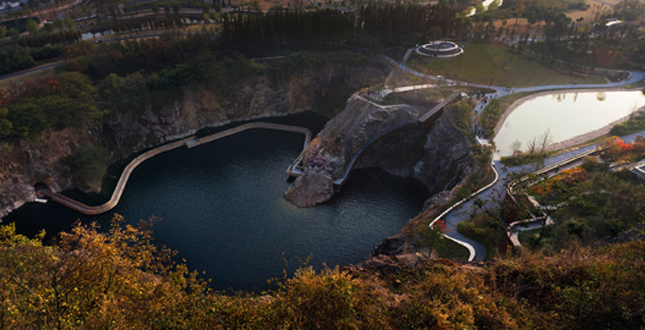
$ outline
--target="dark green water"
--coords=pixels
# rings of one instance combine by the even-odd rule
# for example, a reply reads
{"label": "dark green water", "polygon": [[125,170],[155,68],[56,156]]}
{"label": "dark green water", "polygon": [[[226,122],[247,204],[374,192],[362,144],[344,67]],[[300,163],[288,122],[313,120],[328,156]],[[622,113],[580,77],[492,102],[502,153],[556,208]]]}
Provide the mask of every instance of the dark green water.
{"label": "dark green water", "polygon": [[[340,193],[326,204],[299,210],[281,197],[289,185],[285,171],[302,149],[303,136],[293,133],[262,130],[246,132],[190,150],[183,148],[161,155],[142,164],[132,174],[119,205],[111,212],[122,214],[130,224],[153,216],[161,218],[153,227],[155,243],[180,251],[176,260],[185,259],[190,269],[206,272],[205,277],[211,278],[213,289],[255,290],[268,288],[266,280],[272,277],[281,277],[287,259],[290,272],[299,264],[296,256],[304,259],[311,254],[311,265],[320,269],[324,263],[330,266],[357,263],[365,259],[371,250],[385,238],[398,232],[406,222],[418,213],[426,196],[423,187],[416,181],[397,178],[375,169],[355,171]],[[77,218],[88,224],[92,220],[51,201],[44,205],[31,202],[5,218],[5,222],[14,221],[19,232],[32,235],[44,228],[50,233],[67,230]],[[278,122],[308,126],[316,133],[324,124],[324,119],[311,113],[272,120]],[[71,192],[73,196],[86,201],[100,199],[96,196],[84,196]],[[100,216],[96,220],[107,224],[112,214]]]}

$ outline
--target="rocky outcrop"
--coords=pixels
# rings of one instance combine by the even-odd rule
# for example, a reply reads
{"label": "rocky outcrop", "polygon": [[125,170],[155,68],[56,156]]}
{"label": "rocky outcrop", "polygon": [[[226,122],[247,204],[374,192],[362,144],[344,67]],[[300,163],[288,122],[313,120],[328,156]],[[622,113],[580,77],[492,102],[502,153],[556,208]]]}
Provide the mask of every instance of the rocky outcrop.
{"label": "rocky outcrop", "polygon": [[73,174],[59,161],[88,144],[102,144],[109,148],[112,160],[117,161],[137,152],[177,139],[191,135],[203,128],[220,126],[231,122],[265,117],[291,114],[317,109],[318,103],[328,97],[347,99],[352,92],[367,85],[378,83],[383,74],[382,64],[369,62],[360,67],[335,63],[327,63],[314,69],[300,70],[295,73],[268,74],[239,81],[225,91],[213,91],[203,86],[193,86],[154,95],[137,101],[138,105],[115,113],[90,128],[71,128],[56,132],[44,132],[39,141],[24,142],[14,145],[0,145],[0,218],[22,205],[35,199],[33,184],[44,181],[54,192],[74,188]]}
{"label": "rocky outcrop", "polygon": [[[205,88],[187,88],[183,90],[179,99],[170,97],[169,100],[151,100],[143,105],[140,112],[121,113],[113,120],[106,122],[103,129],[116,144],[113,149],[123,152],[122,158],[132,152],[136,152],[156,146],[162,143],[191,135],[203,128],[221,126],[232,122],[298,113],[309,110],[317,110],[318,100],[326,98],[333,87],[339,84],[355,90],[367,84],[377,82],[382,73],[379,65],[368,65],[358,68],[339,65],[327,64],[319,68],[292,74],[287,77],[261,76],[239,82],[234,86],[229,86],[226,92],[214,92]],[[350,95],[331,95],[331,97],[340,97],[346,99]],[[157,99],[164,96],[154,95]]]}
{"label": "rocky outcrop", "polygon": [[[468,141],[452,125],[446,117],[441,116],[426,134],[419,128],[411,128],[388,135],[374,144],[360,156],[354,168],[379,167],[390,173],[404,177],[414,177],[423,183],[431,195],[453,188],[471,171],[474,165]],[[380,106],[355,96],[350,99],[345,110],[327,123],[325,127],[312,142],[305,152],[303,179],[295,181],[286,198],[297,206],[302,207],[313,206],[306,194],[313,193],[320,197],[313,188],[302,187],[313,180],[308,179],[311,175],[321,176],[320,172],[327,173],[329,182],[343,177],[347,165],[354,154],[373,137],[391,127],[413,122],[428,109],[406,105],[392,106]],[[316,203],[320,202],[318,197]]]}
{"label": "rocky outcrop", "polygon": [[43,133],[38,141],[22,141],[15,145],[8,145],[0,146],[0,190],[0,217],[21,206],[26,202],[32,202],[36,196],[34,189],[34,185],[39,182],[46,184],[53,190],[60,190],[64,188],[72,187],[73,181],[60,163],[61,159],[71,154],[74,150],[78,150],[82,144],[96,140],[86,132],[81,132],[73,128],[68,128],[61,131]]}
{"label": "rocky outcrop", "polygon": [[285,198],[296,205],[307,205],[311,206],[322,203],[330,198],[334,193],[333,186],[331,178],[326,171],[320,169],[309,171],[304,175],[297,178],[294,183],[285,194]]}
{"label": "rocky outcrop", "polygon": [[376,256],[381,255],[392,256],[402,254],[405,250],[406,241],[405,237],[401,236],[392,236],[394,237],[389,237],[383,240],[381,244],[380,244],[372,250],[370,254],[370,258]]}

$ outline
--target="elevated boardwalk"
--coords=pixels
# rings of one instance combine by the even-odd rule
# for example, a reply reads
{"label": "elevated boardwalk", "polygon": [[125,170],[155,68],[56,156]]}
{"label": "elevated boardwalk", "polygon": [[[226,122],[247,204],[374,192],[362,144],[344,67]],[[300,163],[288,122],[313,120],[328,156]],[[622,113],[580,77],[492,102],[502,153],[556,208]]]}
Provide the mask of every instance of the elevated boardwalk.
{"label": "elevated boardwalk", "polygon": [[311,133],[308,129],[301,127],[269,123],[261,122],[254,122],[245,124],[214,134],[201,138],[197,138],[193,136],[154,148],[140,155],[130,162],[125,168],[110,199],[104,204],[97,206],[89,206],[60,194],[46,191],[45,194],[55,201],[84,214],[89,215],[97,215],[108,211],[114,208],[119,202],[126,184],[131,174],[135,168],[146,160],[151,158],[159,154],[184,146],[191,148],[245,131],[252,129],[268,129],[299,133],[305,134],[303,150],[296,160],[288,167],[287,174],[301,172],[299,165],[302,159],[304,150],[308,147],[311,140]]}
{"label": "elevated boardwalk", "polygon": [[461,94],[457,92],[455,92],[445,99],[440,103],[435,106],[429,111],[422,115],[418,120],[421,125],[422,129],[426,132],[430,129],[432,125],[441,114],[444,107],[459,98]]}
{"label": "elevated boardwalk", "polygon": [[[359,149],[352,157],[346,166],[343,176],[333,181],[334,186],[341,187],[347,180],[359,157],[376,142],[388,135],[403,130],[413,128],[422,128],[426,133],[432,125],[439,117],[442,113],[443,108],[460,97],[460,93],[454,93],[445,99],[423,115],[416,121],[394,126],[391,127],[381,132],[363,144]],[[374,104],[374,103],[368,100],[361,98],[365,101]],[[377,104],[374,105],[380,107],[384,107]]]}

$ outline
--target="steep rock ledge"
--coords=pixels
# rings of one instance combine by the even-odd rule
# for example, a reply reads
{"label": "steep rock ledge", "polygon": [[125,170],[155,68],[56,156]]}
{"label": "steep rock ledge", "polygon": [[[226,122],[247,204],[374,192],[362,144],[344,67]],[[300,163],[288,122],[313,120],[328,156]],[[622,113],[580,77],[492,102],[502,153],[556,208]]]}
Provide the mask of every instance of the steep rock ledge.
{"label": "steep rock ledge", "polygon": [[134,153],[193,134],[202,128],[221,126],[232,122],[272,116],[286,115],[317,109],[318,101],[327,98],[337,98],[348,99],[350,90],[354,91],[365,86],[378,83],[383,75],[383,64],[368,62],[360,67],[342,64],[327,63],[314,69],[301,70],[288,75],[272,74],[241,80],[225,92],[214,92],[203,86],[192,86],[150,97],[139,101],[139,105],[127,111],[121,111],[87,129],[77,128],[68,128],[62,131],[43,133],[39,141],[24,141],[14,145],[0,144],[0,218],[35,198],[34,185],[38,182],[46,183],[55,193],[75,187],[73,173],[59,162],[86,145],[107,145],[114,162],[123,159]]}
{"label": "steep rock ledge", "polygon": [[[320,190],[315,187],[327,187],[335,180],[341,178],[350,159],[371,138],[390,127],[415,121],[426,109],[405,105],[381,107],[354,96],[349,101],[345,110],[329,122],[313,141],[305,153],[303,175],[292,184],[284,197],[299,207],[308,207],[328,200],[334,193],[328,189]],[[427,188],[430,195],[452,189],[471,171],[474,165],[468,142],[451,124],[449,120],[442,115],[427,133],[415,128],[393,133],[377,142],[360,157],[354,168],[379,167],[390,173],[405,177],[413,177],[421,181]]]}

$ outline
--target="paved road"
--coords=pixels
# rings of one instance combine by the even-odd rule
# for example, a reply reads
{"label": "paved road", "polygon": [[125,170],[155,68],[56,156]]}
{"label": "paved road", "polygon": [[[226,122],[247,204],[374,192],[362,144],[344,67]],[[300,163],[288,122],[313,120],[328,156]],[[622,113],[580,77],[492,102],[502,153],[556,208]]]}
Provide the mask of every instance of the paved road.
{"label": "paved road", "polygon": [[[77,9],[74,5],[79,3],[82,0],[77,0],[79,1],[75,1],[71,9],[64,11],[58,15],[59,20],[60,19],[63,19],[63,16],[68,13]],[[84,6],[88,5],[91,0],[87,0],[86,2],[81,5],[82,6]]]}
{"label": "paved road", "polygon": [[16,77],[34,72],[40,71],[56,67],[65,64],[64,60],[59,62],[57,62],[43,66],[38,67],[21,71],[2,76],[0,76],[0,81],[8,79],[16,78]]}
{"label": "paved road", "polygon": [[[505,196],[506,184],[510,173],[531,172],[538,169],[536,164],[507,168],[496,159],[492,164],[499,173],[499,179],[490,187],[480,192],[477,196],[465,201],[457,208],[446,214],[443,218],[447,227],[445,235],[458,241],[475,253],[474,261],[483,261],[486,256],[486,251],[483,245],[460,234],[457,230],[458,223],[465,221],[486,210],[499,211],[499,203]],[[380,57],[403,70],[414,75],[442,82],[445,85],[452,86],[461,85],[492,89],[497,92],[491,96],[497,98],[519,92],[533,92],[549,90],[601,88],[613,88],[627,85],[645,79],[645,72],[639,71],[629,71],[630,75],[628,79],[618,82],[602,84],[575,84],[549,85],[518,88],[479,84],[473,84],[457,81],[420,73],[385,55],[380,55]],[[544,161],[544,166],[549,166],[565,160],[587,151],[594,149],[598,145],[594,145],[565,153],[552,157]],[[436,84],[419,85],[400,87],[393,92],[400,92],[412,90],[437,87]],[[473,108],[473,118],[483,110],[486,104],[482,102]],[[645,135],[645,131],[622,138],[627,142],[633,141],[637,135]],[[474,203],[478,200],[484,201],[481,208]]]}
{"label": "paved road", "polygon": [[[532,172],[538,169],[538,164],[530,164],[507,168],[499,161],[494,160],[494,166],[499,173],[499,179],[497,183],[488,189],[485,190],[476,197],[462,204],[460,208],[450,213],[444,217],[449,230],[446,235],[461,240],[473,246],[476,252],[475,261],[483,261],[486,256],[484,247],[479,243],[465,237],[456,231],[457,223],[468,220],[473,216],[489,210],[496,212],[499,211],[499,201],[505,197],[506,183],[512,173]],[[571,151],[548,158],[544,162],[544,166],[550,166],[586,152],[597,148],[599,144],[589,146]],[[645,136],[645,131],[641,131],[621,138],[626,142],[630,143],[634,141],[637,136]],[[477,207],[474,202],[479,199],[485,202],[482,208]]]}
{"label": "paved road", "polygon": [[[23,75],[56,67],[67,63],[64,61],[60,61],[54,63],[43,66],[38,67],[16,72],[2,76],[0,76],[0,81],[7,79],[11,79]],[[149,35],[134,35],[130,36],[113,38],[105,41],[106,43],[111,42],[116,42],[128,40],[139,39],[160,37],[162,34],[153,34]],[[187,33],[183,33],[182,36],[187,36]]]}

